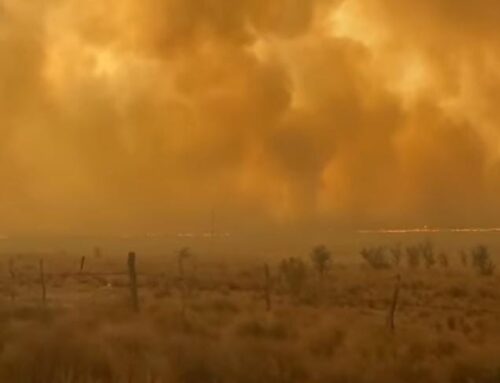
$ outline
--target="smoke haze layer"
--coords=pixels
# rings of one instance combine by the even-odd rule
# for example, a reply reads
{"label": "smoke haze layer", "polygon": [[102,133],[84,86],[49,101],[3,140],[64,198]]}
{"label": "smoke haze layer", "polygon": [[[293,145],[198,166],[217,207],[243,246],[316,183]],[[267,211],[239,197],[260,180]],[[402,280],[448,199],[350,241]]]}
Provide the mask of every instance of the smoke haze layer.
{"label": "smoke haze layer", "polygon": [[0,233],[107,233],[196,230],[209,225],[211,212],[215,210],[218,224],[230,231],[255,227],[289,227],[313,229],[319,226],[389,227],[403,225],[470,226],[495,225],[500,211],[500,113],[497,108],[500,95],[500,3],[492,0],[342,0],[119,0],[82,2],[74,0],[2,0],[0,8]]}

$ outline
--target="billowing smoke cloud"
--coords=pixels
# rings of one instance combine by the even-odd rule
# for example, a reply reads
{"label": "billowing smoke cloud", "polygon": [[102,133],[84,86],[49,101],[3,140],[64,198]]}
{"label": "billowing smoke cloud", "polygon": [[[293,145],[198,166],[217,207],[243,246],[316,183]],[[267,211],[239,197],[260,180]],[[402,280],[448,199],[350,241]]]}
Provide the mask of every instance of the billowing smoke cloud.
{"label": "billowing smoke cloud", "polygon": [[183,230],[205,226],[211,211],[216,210],[228,228],[258,225],[310,225],[315,222],[363,227],[378,225],[490,225],[500,212],[500,137],[499,133],[500,61],[499,5],[494,1],[428,0],[417,2],[406,0],[122,0],[81,2],[74,0],[2,0],[0,11],[0,232],[103,233]]}

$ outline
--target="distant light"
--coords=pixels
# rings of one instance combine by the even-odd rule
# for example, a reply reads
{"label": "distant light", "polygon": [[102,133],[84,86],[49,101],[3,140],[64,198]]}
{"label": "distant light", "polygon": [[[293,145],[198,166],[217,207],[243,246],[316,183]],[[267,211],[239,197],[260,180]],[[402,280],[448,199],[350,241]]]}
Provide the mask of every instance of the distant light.
{"label": "distant light", "polygon": [[203,232],[205,233],[180,233],[176,234],[177,237],[182,238],[226,238],[231,236],[232,235],[228,232],[214,233],[207,232]]}
{"label": "distant light", "polygon": [[426,226],[421,228],[401,229],[384,229],[362,230],[358,230],[358,233],[365,234],[394,234],[417,233],[433,233],[456,232],[478,232],[487,233],[496,232],[500,232],[500,228],[496,227],[492,228],[430,228]]}

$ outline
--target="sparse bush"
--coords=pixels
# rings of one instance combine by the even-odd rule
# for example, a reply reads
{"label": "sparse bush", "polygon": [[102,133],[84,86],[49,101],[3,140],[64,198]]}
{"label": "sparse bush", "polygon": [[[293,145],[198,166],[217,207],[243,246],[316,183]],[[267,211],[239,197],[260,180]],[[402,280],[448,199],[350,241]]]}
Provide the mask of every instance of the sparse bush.
{"label": "sparse bush", "polygon": [[398,268],[401,263],[402,257],[402,253],[401,244],[398,244],[393,246],[389,249],[392,259],[392,263]]}
{"label": "sparse bush", "polygon": [[228,313],[237,313],[239,310],[238,306],[231,301],[226,299],[219,298],[212,301],[209,305],[211,309],[217,312]]}
{"label": "sparse bush", "polygon": [[409,267],[413,268],[417,268],[421,265],[422,261],[428,269],[432,267],[436,264],[436,259],[433,246],[431,242],[428,241],[407,247],[406,252],[407,252],[408,262]]}
{"label": "sparse bush", "polygon": [[466,297],[468,296],[468,292],[466,288],[462,286],[454,286],[448,289],[448,295],[453,298],[461,299]]}
{"label": "sparse bush", "polygon": [[319,245],[314,248],[311,253],[310,256],[313,266],[317,271],[321,279],[323,278],[325,273],[327,272],[331,265],[331,254],[329,250],[323,245]]}
{"label": "sparse bush", "polygon": [[449,261],[447,255],[444,253],[440,253],[438,256],[439,263],[441,267],[446,268],[450,267],[449,266]]}
{"label": "sparse bush", "polygon": [[411,268],[416,268],[420,267],[421,260],[420,255],[419,248],[416,246],[410,246],[406,248],[407,259],[408,265]]}
{"label": "sparse bush", "polygon": [[418,245],[421,256],[427,268],[431,268],[432,267],[436,264],[436,260],[434,250],[434,248],[431,242],[427,241]]}
{"label": "sparse bush", "polygon": [[466,251],[462,250],[459,253],[461,262],[463,267],[468,267],[468,255]]}
{"label": "sparse bush", "polygon": [[387,260],[386,254],[385,252],[385,248],[381,246],[377,247],[363,248],[360,253],[364,260],[373,268],[378,270],[382,269],[386,269],[390,268],[390,264]]}
{"label": "sparse bush", "polygon": [[184,262],[188,259],[192,257],[192,254],[190,249],[186,247],[184,247],[177,252],[178,264],[179,270],[179,274],[181,278],[184,278],[185,269],[184,264]]}
{"label": "sparse bush", "polygon": [[491,258],[489,251],[487,247],[483,245],[480,245],[473,249],[472,248],[471,254],[472,264],[475,269],[479,275],[484,276],[489,276],[493,274],[495,269],[495,266]]}
{"label": "sparse bush", "polygon": [[303,287],[306,280],[307,274],[306,265],[300,258],[291,257],[283,260],[280,265],[280,270],[284,278],[285,283],[292,293],[296,295],[299,294]]}
{"label": "sparse bush", "polygon": [[277,340],[283,340],[292,336],[291,330],[281,322],[265,323],[255,320],[249,320],[241,324],[237,327],[237,331],[238,335],[243,336],[248,336],[258,338],[265,338]]}

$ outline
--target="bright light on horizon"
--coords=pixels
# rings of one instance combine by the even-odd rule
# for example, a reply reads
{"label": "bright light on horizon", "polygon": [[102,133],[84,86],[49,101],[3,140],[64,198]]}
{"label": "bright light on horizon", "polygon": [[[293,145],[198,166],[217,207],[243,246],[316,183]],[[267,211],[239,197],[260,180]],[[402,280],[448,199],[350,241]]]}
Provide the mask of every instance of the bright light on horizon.
{"label": "bright light on horizon", "polygon": [[473,227],[469,228],[432,228],[425,226],[421,228],[411,228],[381,229],[376,229],[358,230],[358,233],[365,234],[395,234],[418,233],[432,233],[455,232],[459,233],[466,232],[500,232],[500,227],[484,228]]}

